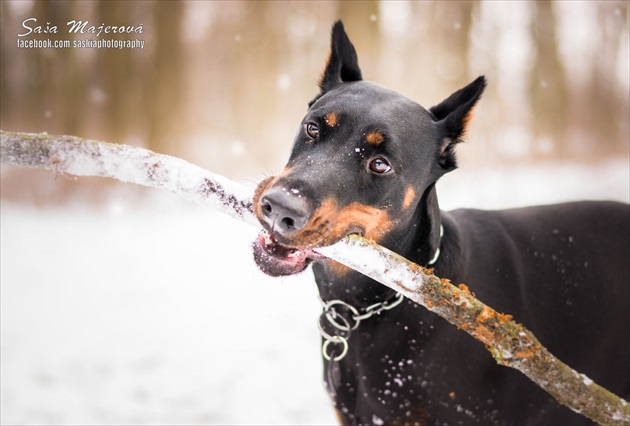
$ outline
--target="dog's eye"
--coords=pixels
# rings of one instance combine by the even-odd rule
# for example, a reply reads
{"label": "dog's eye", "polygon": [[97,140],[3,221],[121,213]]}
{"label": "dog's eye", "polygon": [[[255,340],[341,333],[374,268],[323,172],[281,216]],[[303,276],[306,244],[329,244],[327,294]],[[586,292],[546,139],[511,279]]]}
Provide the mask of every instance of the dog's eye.
{"label": "dog's eye", "polygon": [[372,159],[369,164],[369,169],[373,172],[378,174],[382,174],[390,172],[392,169],[390,165],[387,160],[381,157],[377,157],[377,158]]}
{"label": "dog's eye", "polygon": [[320,130],[319,131],[319,126],[315,123],[308,123],[306,126],[306,131],[309,137],[313,138],[314,139],[318,138]]}

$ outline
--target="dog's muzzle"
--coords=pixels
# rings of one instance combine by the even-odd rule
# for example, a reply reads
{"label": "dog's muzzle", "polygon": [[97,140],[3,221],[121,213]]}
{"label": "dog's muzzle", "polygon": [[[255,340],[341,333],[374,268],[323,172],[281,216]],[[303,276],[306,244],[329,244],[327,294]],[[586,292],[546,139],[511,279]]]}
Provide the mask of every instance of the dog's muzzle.
{"label": "dog's muzzle", "polygon": [[304,270],[314,260],[323,258],[323,256],[308,248],[296,248],[290,242],[292,236],[300,233],[307,225],[312,213],[307,202],[298,189],[288,188],[280,186],[275,186],[265,190],[255,202],[257,203],[258,218],[265,228],[259,235],[253,245],[254,259],[261,270],[271,276],[280,276],[296,274]]}

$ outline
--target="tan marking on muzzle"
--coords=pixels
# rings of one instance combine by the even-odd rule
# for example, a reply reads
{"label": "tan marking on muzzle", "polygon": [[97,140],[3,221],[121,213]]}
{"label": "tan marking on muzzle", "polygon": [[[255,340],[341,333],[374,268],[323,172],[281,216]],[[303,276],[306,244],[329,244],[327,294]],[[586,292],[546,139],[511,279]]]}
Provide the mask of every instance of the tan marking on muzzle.
{"label": "tan marking on muzzle", "polygon": [[[352,203],[340,209],[334,198],[327,198],[322,201],[320,205],[315,211],[303,229],[288,238],[283,240],[282,244],[293,248],[313,248],[331,245],[337,242],[352,232],[362,232],[365,238],[378,242],[392,229],[395,223],[390,220],[388,212],[383,209],[358,203]],[[262,218],[260,202],[263,193],[277,182],[279,178],[288,173],[288,168],[280,175],[265,179],[258,185],[254,198],[254,206],[257,217]],[[352,269],[333,261],[327,261],[332,272],[342,276]]]}
{"label": "tan marking on muzzle", "polygon": [[[342,233],[347,232],[353,228],[358,227],[362,229],[364,233],[364,237],[378,242],[384,236],[393,228],[394,223],[390,221],[388,212],[386,210],[354,202],[341,209],[334,221],[340,225],[346,224],[346,231],[341,231],[341,226],[338,228]],[[337,240],[346,236],[339,234]]]}
{"label": "tan marking on muzzle", "polygon": [[[334,244],[352,232],[362,232],[364,237],[378,241],[392,229],[394,223],[390,221],[388,211],[358,203],[353,203],[340,209],[334,198],[327,198],[322,201],[320,205],[313,213],[304,228],[284,240],[283,244],[298,248],[309,248],[326,246]],[[257,195],[255,202],[261,197]]]}
{"label": "tan marking on muzzle", "polygon": [[[378,242],[393,228],[394,224],[389,218],[387,211],[378,208],[357,203],[353,203],[339,210],[336,210],[336,203],[328,198],[316,212],[312,220],[313,226],[312,232],[307,231],[307,235],[302,235],[307,239],[311,237],[316,237],[309,242],[312,247],[325,246],[334,244],[355,230],[363,232],[365,238]],[[335,261],[326,261],[328,269],[333,273],[340,276],[348,273],[351,269]],[[317,223],[322,224],[316,231]],[[303,240],[302,245],[307,241]]]}

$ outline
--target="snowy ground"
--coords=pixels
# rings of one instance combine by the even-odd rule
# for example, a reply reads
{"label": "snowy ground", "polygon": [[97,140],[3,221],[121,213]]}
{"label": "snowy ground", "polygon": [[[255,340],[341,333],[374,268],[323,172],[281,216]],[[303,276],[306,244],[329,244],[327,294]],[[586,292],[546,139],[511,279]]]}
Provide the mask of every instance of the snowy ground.
{"label": "snowy ground", "polygon": [[[215,212],[183,202],[174,196],[153,191],[146,198],[123,202],[115,201],[98,208],[77,203],[70,206],[40,209],[3,202],[1,208],[1,424],[331,424],[336,422],[320,379],[319,338],[315,322],[320,308],[310,272],[292,278],[272,279],[260,274],[252,261],[249,246],[258,231]],[[445,178],[438,188],[442,207],[450,209],[462,206],[494,208],[580,199],[613,199],[629,202],[628,160],[588,166],[564,165],[558,170],[555,165],[482,171],[460,170]]]}

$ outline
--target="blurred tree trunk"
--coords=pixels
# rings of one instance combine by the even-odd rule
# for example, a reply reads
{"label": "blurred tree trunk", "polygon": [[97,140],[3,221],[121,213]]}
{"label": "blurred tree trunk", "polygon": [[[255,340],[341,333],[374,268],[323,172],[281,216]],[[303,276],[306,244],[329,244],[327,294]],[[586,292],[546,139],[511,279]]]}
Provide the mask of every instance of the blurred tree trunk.
{"label": "blurred tree trunk", "polygon": [[[37,49],[24,49],[25,61],[24,102],[23,106],[24,122],[33,124],[36,130],[53,131],[57,129],[47,127],[45,121],[46,111],[49,110],[51,101],[54,97],[51,92],[53,91],[51,75],[53,65],[54,57],[47,52],[47,49]],[[53,2],[39,1],[34,4],[32,15],[34,17],[46,17],[48,22],[54,22],[53,19],[56,15],[55,10],[56,8]],[[37,22],[38,25],[45,25],[41,18]],[[53,39],[55,34],[49,34]],[[66,98],[62,97],[59,101],[60,102]]]}
{"label": "blurred tree trunk", "polygon": [[620,45],[623,37],[627,37],[628,27],[628,1],[620,2],[598,2],[598,12],[595,18],[601,31],[601,37],[600,46],[587,89],[585,100],[591,109],[587,112],[592,123],[591,137],[597,137],[593,144],[594,150],[607,144],[606,149],[628,144],[628,128],[623,129],[620,124],[628,121],[628,101],[629,95],[627,91],[619,90],[622,86],[618,80],[617,71]]}
{"label": "blurred tree trunk", "polygon": [[537,52],[534,56],[534,62],[530,80],[531,106],[533,116],[532,125],[532,131],[537,142],[549,137],[561,155],[565,152],[567,117],[566,113],[568,105],[567,92],[567,86],[562,65],[559,59],[556,38],[556,25],[552,9],[551,1],[547,0],[534,2],[534,18],[532,22],[532,33]]}
{"label": "blurred tree trunk", "polygon": [[[8,113],[13,111],[9,109],[9,105],[12,105],[14,110],[16,108],[18,101],[17,91],[14,84],[10,84],[9,77],[13,64],[9,65],[7,52],[9,49],[7,42],[8,37],[2,37],[0,40],[0,95],[0,111],[2,111],[2,116],[11,119],[13,116]],[[0,2],[0,26],[3,28],[7,28],[11,20],[15,19],[12,14],[7,2]]]}
{"label": "blurred tree trunk", "polygon": [[154,151],[173,154],[176,147],[172,146],[172,140],[177,140],[177,130],[174,125],[179,112],[182,88],[181,76],[183,72],[181,35],[183,8],[183,3],[175,1],[158,1],[153,3],[153,24],[154,38],[152,42],[154,46],[152,69],[148,70],[148,92],[146,110],[150,114],[148,146]]}
{"label": "blurred tree trunk", "polygon": [[[85,68],[79,62],[78,53],[77,49],[61,49],[60,56],[56,58],[62,67],[60,79],[61,89],[57,95],[59,100],[56,111],[60,114],[63,110],[63,117],[59,126],[61,130],[68,132],[81,132],[87,109],[85,107],[87,102],[86,89]],[[77,3],[73,2],[67,2],[67,8],[60,17],[62,23],[69,20],[68,16],[77,16]]]}
{"label": "blurred tree trunk", "polygon": [[[131,103],[134,99],[129,95],[132,91],[131,85],[133,81],[132,64],[132,56],[137,53],[130,49],[116,49],[112,48],[102,50],[98,56],[98,68],[102,74],[102,89],[106,95],[105,110],[106,133],[110,135],[110,140],[120,143],[124,143],[129,131],[129,126],[132,115]],[[122,2],[115,2],[104,0],[100,0],[97,5],[96,16],[105,23],[114,23],[119,21],[129,13],[129,5]],[[111,37],[119,40],[123,37]]]}
{"label": "blurred tree trunk", "polygon": [[[73,132],[77,131],[85,110],[82,96],[84,89],[77,62],[76,50],[72,48],[55,48],[52,52],[47,49],[39,49],[45,58],[48,70],[46,80],[46,88],[44,104],[43,123],[46,131],[60,132],[62,131]],[[33,15],[38,17],[38,24],[45,20],[58,25],[60,33],[47,35],[49,38],[68,41],[69,39],[65,26],[69,16],[76,16],[75,12],[77,3],[69,1],[51,2],[40,2],[45,9],[45,13]]]}
{"label": "blurred tree trunk", "polygon": [[[231,146],[225,147],[227,154],[231,156],[240,149],[238,144],[248,141],[262,141],[261,136],[275,133],[273,112],[278,104],[277,94],[279,73],[279,61],[284,52],[286,45],[285,33],[273,30],[270,22],[279,4],[275,2],[247,2],[244,8],[239,11],[243,16],[230,28],[235,34],[236,44],[233,49],[235,69],[237,73],[237,77],[226,73],[221,77],[232,84],[232,92],[227,94],[232,106],[234,121],[248,125],[238,128],[239,141],[233,141]],[[276,155],[282,155],[282,150],[286,149],[286,144],[277,143],[259,145],[258,148],[263,149],[266,154],[276,150]],[[229,99],[222,99],[218,102],[225,102]],[[281,110],[279,116],[285,115]],[[287,7],[286,3],[281,6]]]}
{"label": "blurred tree trunk", "polygon": [[[20,124],[27,123],[31,129],[52,132],[78,132],[83,115],[84,89],[83,74],[77,60],[75,49],[69,48],[28,48],[19,50],[21,57],[2,58],[2,97],[3,118],[6,118],[7,110],[11,113],[19,112],[14,119]],[[46,28],[48,24],[58,26],[58,33],[47,33],[45,38],[53,40],[68,40],[65,23],[75,10],[76,2],[62,2],[36,1],[28,16],[36,18],[37,22],[31,22],[31,27],[37,25]],[[3,27],[9,24],[5,21],[11,14],[6,2],[2,2],[2,11]],[[22,31],[22,22],[26,16],[14,17],[18,22],[18,28]],[[44,39],[40,37],[25,37],[25,39]],[[4,37],[14,43],[16,39]],[[12,81],[8,82],[9,76],[13,77]]]}
{"label": "blurred tree trunk", "polygon": [[470,82],[471,78],[468,59],[469,49],[469,36],[472,23],[472,15],[476,4],[470,1],[450,1],[446,2],[433,2],[434,9],[433,14],[434,18],[433,23],[435,32],[438,36],[434,38],[438,48],[436,56],[441,77],[451,80],[454,88],[462,87]]}
{"label": "blurred tree trunk", "polygon": [[[343,22],[347,32],[351,35],[351,39],[359,54],[359,63],[362,69],[368,70],[375,67],[381,54],[381,39],[379,35],[377,23],[379,14],[379,3],[377,0],[361,1],[359,2],[337,1],[338,16]],[[368,75],[363,78],[370,79]]]}

